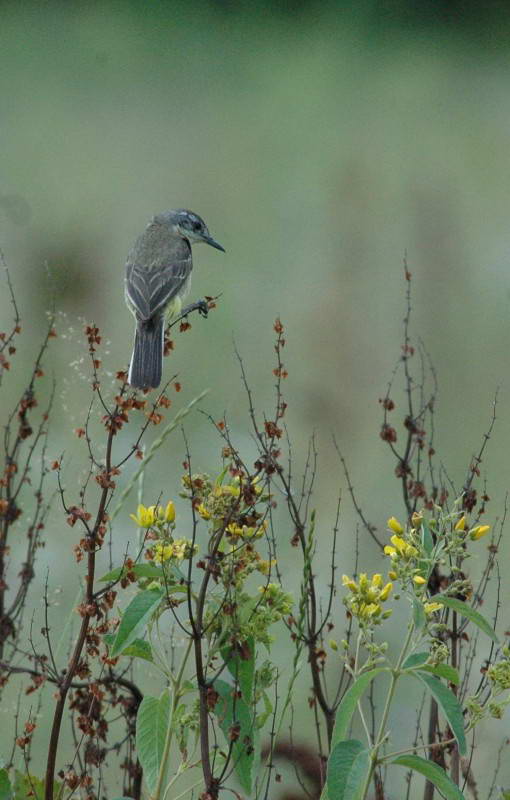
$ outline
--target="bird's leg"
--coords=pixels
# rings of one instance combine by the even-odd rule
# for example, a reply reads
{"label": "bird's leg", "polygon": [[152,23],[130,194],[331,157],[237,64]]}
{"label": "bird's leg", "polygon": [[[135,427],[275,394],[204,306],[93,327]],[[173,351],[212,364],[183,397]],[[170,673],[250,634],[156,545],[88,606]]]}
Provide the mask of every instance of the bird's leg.
{"label": "bird's leg", "polygon": [[205,318],[208,316],[209,308],[207,301],[203,299],[201,299],[185,307],[181,312],[178,318],[175,322],[179,321],[187,316],[194,311],[198,311],[200,315]]}

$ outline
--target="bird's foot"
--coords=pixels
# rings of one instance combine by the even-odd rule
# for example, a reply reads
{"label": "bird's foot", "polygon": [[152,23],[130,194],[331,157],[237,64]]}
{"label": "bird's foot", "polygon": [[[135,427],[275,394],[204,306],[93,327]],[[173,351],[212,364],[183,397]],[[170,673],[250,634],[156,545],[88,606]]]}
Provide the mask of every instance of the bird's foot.
{"label": "bird's foot", "polygon": [[180,318],[184,318],[194,311],[198,311],[201,316],[207,318],[209,311],[208,301],[201,299],[185,307],[180,314]]}

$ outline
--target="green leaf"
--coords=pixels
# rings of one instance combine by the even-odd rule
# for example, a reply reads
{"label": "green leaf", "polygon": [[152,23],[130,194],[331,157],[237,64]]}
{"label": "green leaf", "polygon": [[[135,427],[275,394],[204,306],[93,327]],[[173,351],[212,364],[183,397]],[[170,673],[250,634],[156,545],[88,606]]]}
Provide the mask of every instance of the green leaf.
{"label": "green leaf", "polygon": [[422,520],[421,527],[421,542],[424,550],[428,556],[430,556],[434,547],[434,541],[430,529],[426,520]]}
{"label": "green leaf", "polygon": [[273,706],[271,701],[265,690],[262,690],[262,698],[264,705],[264,711],[257,715],[256,720],[256,726],[258,729],[262,728],[265,723],[270,716],[273,712]]}
{"label": "green leaf", "polygon": [[439,677],[444,678],[455,685],[460,685],[460,677],[457,669],[447,664],[439,664],[437,665],[426,665],[419,668],[421,671],[425,671]]}
{"label": "green leaf", "polygon": [[428,652],[421,652],[410,655],[402,665],[402,670],[422,670],[444,678],[456,685],[460,684],[459,672],[453,667],[446,664],[430,665],[426,663],[430,655]]}
{"label": "green leaf", "polygon": [[473,623],[496,643],[499,643],[499,639],[489,622],[478,612],[466,603],[456,598],[441,594],[437,594],[430,598],[430,602],[439,602],[455,611]]}
{"label": "green leaf", "polygon": [[361,792],[370,764],[370,753],[359,740],[342,740],[335,745],[328,761],[327,784],[328,796],[340,800],[362,800]]}
{"label": "green leaf", "polygon": [[[121,655],[141,658],[150,662],[153,662],[153,658],[151,646],[146,640],[140,639],[135,639],[129,646],[122,651]],[[110,651],[116,638],[116,634],[104,634],[103,638]]]}
{"label": "green leaf", "polygon": [[12,800],[12,789],[7,770],[2,768],[0,771],[0,800]]}
{"label": "green leaf", "polygon": [[344,695],[336,713],[335,724],[332,737],[331,749],[339,742],[345,740],[350,723],[358,702],[373,679],[382,672],[387,670],[387,668],[379,667],[363,674],[351,685]]}
{"label": "green leaf", "polygon": [[110,657],[116,657],[137,639],[144,630],[149,620],[164,598],[164,593],[158,590],[148,590],[139,593],[135,596],[124,612],[111,649]]}
{"label": "green leaf", "polygon": [[433,762],[414,755],[410,754],[400,756],[390,763],[408,768],[420,773],[436,787],[443,795],[446,800],[465,800],[464,796],[457,786],[453,783],[443,769]]}
{"label": "green leaf", "polygon": [[253,700],[253,685],[255,669],[255,641],[253,636],[249,636],[243,644],[242,651],[229,646],[222,649],[221,654],[231,674],[238,683],[244,700],[251,707]]}
{"label": "green leaf", "polygon": [[413,669],[426,663],[430,655],[428,652],[420,652],[409,655],[403,663],[401,668],[406,670],[409,669]]}
{"label": "green leaf", "polygon": [[243,789],[247,794],[251,794],[253,778],[255,771],[254,767],[258,762],[260,747],[258,733],[255,724],[254,716],[250,708],[243,699],[235,696],[235,687],[219,679],[214,682],[214,687],[220,696],[213,710],[228,743],[234,734],[236,738],[232,747],[232,758],[236,774]]}
{"label": "green leaf", "polygon": [[464,720],[461,706],[453,693],[435,677],[429,675],[425,672],[421,670],[410,672],[412,676],[416,677],[425,684],[440,706],[458,743],[459,751],[461,755],[466,755],[467,747],[464,729]]}
{"label": "green leaf", "polygon": [[171,721],[171,703],[170,692],[166,688],[158,698],[145,695],[139,707],[136,722],[136,746],[138,757],[144,772],[144,777],[151,794],[156,786],[161,765],[167,731]]}
{"label": "green leaf", "polygon": [[416,629],[419,630],[423,629],[426,623],[426,616],[424,607],[423,602],[419,599],[414,596],[412,601],[413,609],[413,622]]}

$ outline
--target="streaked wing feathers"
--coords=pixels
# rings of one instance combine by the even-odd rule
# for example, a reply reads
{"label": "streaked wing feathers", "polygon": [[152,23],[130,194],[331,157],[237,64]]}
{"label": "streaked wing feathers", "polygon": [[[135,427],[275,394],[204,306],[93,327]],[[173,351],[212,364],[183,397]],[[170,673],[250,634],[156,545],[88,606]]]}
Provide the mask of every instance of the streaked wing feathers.
{"label": "streaked wing feathers", "polygon": [[160,259],[145,264],[136,262],[128,263],[126,273],[126,295],[140,319],[147,320],[163,311],[170,301],[179,294],[186,284],[192,268],[191,250],[188,245],[188,252],[183,253],[179,259],[174,253],[165,263]]}

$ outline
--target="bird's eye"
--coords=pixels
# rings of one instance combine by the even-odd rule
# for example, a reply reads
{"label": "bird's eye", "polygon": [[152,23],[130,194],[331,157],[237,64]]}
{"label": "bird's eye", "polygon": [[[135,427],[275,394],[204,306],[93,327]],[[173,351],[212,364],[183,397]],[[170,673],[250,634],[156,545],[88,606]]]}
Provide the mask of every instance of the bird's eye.
{"label": "bird's eye", "polygon": [[198,221],[197,221],[193,223],[193,230],[197,231],[200,230],[201,226],[200,222]]}

